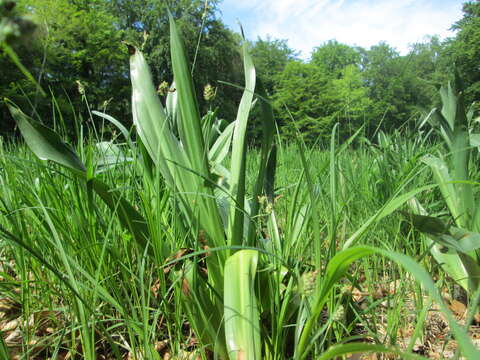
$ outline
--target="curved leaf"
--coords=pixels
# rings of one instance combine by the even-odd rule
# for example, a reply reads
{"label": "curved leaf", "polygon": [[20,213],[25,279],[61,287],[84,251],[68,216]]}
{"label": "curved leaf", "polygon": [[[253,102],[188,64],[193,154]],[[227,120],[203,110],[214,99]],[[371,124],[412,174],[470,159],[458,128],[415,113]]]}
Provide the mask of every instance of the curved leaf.
{"label": "curved leaf", "polygon": [[32,119],[11,103],[7,103],[8,108],[28,146],[32,150],[36,156],[42,160],[50,160],[67,167],[83,175],[86,170],[84,165],[73,149],[62,141],[60,137],[52,130]]}
{"label": "curved leaf", "polygon": [[235,200],[231,205],[231,213],[228,237],[229,245],[241,245],[243,238],[244,213],[245,191],[245,182],[246,144],[245,139],[248,119],[252,104],[254,94],[256,77],[255,70],[251,56],[249,55],[246,41],[243,42],[243,56],[245,80],[245,88],[239,106],[235,123],[231,157],[231,164],[230,191]]}
{"label": "curved leaf", "polygon": [[235,122],[233,122],[227,126],[219,136],[214,143],[211,148],[209,152],[209,161],[216,164],[220,164],[225,158],[229,152],[232,140],[233,131],[235,126]]}

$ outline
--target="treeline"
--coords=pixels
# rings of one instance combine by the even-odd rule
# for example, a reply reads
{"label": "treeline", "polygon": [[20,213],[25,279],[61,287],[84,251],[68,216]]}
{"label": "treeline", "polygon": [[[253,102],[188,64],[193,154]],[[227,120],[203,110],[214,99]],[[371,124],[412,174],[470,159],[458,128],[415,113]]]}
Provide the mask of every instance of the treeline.
{"label": "treeline", "polygon": [[[469,102],[479,99],[480,91],[480,1],[463,4],[463,18],[451,26],[457,32],[453,38],[441,41],[436,37],[430,37],[424,43],[412,44],[409,54],[402,56],[388,44],[381,43],[368,49],[350,46],[331,40],[315,48],[309,61],[301,60],[285,40],[271,38],[259,39],[251,43],[251,53],[260,79],[272,97],[281,134],[287,139],[297,136],[299,130],[307,141],[314,141],[320,136],[328,136],[334,124],[340,122],[341,136],[347,136],[364,124],[367,136],[379,129],[387,131],[404,126],[412,126],[423,110],[437,103],[437,88],[449,78],[455,63],[466,84],[466,97]],[[4,52],[0,52],[0,96],[10,99],[49,125],[62,120],[73,130],[75,121],[88,121],[90,108],[105,111],[127,124],[131,122],[127,48],[125,42],[142,47],[150,64],[156,83],[165,85],[173,82],[170,63],[168,16],[165,0],[17,0],[16,15],[31,18],[37,24],[35,32],[24,41],[11,44],[22,62],[50,94],[43,97],[33,83],[25,78]],[[230,121],[234,119],[241,92],[237,85],[243,85],[243,66],[238,50],[242,38],[225,26],[220,17],[217,0],[178,0],[170,2],[169,7],[184,37],[202,110],[218,108],[218,115]],[[0,134],[11,134],[15,127],[4,106],[0,104]],[[250,128],[251,137],[257,140],[260,133],[254,110]],[[202,95],[207,83],[216,89],[215,98],[207,101]]]}

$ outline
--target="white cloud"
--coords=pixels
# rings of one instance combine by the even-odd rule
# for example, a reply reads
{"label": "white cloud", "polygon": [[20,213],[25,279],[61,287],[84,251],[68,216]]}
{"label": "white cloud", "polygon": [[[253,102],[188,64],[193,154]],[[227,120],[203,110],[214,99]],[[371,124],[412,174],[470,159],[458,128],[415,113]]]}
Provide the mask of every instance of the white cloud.
{"label": "white cloud", "polygon": [[313,48],[330,39],[334,39],[347,44],[369,47],[381,41],[385,41],[402,53],[406,53],[409,44],[420,41],[427,35],[439,35],[443,38],[454,35],[447,29],[462,16],[461,1],[457,0],[266,0],[262,1],[248,0],[224,0],[221,8],[227,19],[236,17],[243,23],[248,37],[254,40],[257,36],[264,37],[269,34],[275,38],[288,39],[291,47],[302,52],[302,57],[307,58]]}

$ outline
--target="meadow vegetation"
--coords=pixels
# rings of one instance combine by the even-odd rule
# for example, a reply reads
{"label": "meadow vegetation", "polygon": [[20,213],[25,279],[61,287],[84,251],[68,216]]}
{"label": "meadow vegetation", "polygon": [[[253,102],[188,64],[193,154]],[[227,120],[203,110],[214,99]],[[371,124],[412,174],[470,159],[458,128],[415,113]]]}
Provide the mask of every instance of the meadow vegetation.
{"label": "meadow vegetation", "polygon": [[[329,47],[342,49],[345,59],[355,59],[357,52],[332,42],[314,54],[311,65],[295,61],[287,63],[278,87],[258,74],[251,45],[243,38],[240,49],[243,78],[236,83],[240,96],[234,116],[226,121],[215,104],[215,91],[211,86],[199,93],[181,26],[167,11],[169,61],[173,81],[158,90],[141,46],[128,45],[132,124],[112,117],[107,108],[89,103],[89,89],[80,87],[85,115],[67,120],[55,95],[51,95],[51,122],[8,98],[3,101],[22,138],[0,137],[0,359],[320,359],[361,358],[365,359],[480,358],[479,338],[480,212],[476,206],[479,134],[475,107],[470,105],[471,87],[457,72],[439,89],[439,105],[411,120],[405,127],[371,127],[358,116],[332,115],[328,125],[309,130],[311,119],[283,98],[282,81],[295,92],[304,84],[285,79],[300,67],[313,86],[321,84],[343,99],[357,99],[359,115],[380,104],[370,99],[358,68],[350,63],[340,69],[330,68],[324,82],[316,71],[330,54]],[[5,53],[37,93],[43,93],[39,82],[18,60],[7,38],[1,40]],[[278,101],[286,105],[280,119]]]}

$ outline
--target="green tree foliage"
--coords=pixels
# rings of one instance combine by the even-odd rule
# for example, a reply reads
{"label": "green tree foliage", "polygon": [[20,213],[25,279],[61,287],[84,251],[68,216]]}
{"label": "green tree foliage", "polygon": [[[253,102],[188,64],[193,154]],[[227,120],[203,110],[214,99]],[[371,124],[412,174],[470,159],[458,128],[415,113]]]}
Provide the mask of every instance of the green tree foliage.
{"label": "green tree foliage", "polygon": [[282,126],[282,133],[288,138],[296,138],[299,132],[303,135],[304,139],[311,142],[315,141],[320,137],[328,137],[334,124],[338,121],[341,125],[341,136],[345,136],[362,124],[372,103],[368,97],[368,90],[365,86],[359,68],[354,65],[348,65],[341,69],[338,75],[333,77],[331,72],[326,71],[324,64],[305,63],[298,61],[289,62],[284,70],[277,78],[278,83],[275,95],[275,106],[278,111]]}
{"label": "green tree foliage", "polygon": [[[73,119],[79,111],[86,115],[87,110],[78,91],[81,82],[92,108],[105,108],[108,102],[108,111],[117,116],[128,112],[129,104],[126,100],[129,96],[127,72],[128,68],[126,51],[121,43],[122,31],[118,29],[115,19],[99,1],[83,2],[74,2],[67,0],[48,0],[33,2],[26,0],[20,0],[17,7],[19,12],[27,15],[37,23],[37,29],[31,40],[13,47],[21,61],[34,75],[45,89],[49,89],[56,100],[58,113],[62,113],[69,132],[73,129]],[[4,54],[0,54],[0,64],[2,68],[0,75],[0,93],[2,97],[8,97],[46,122],[51,124],[59,114],[52,114],[51,99],[40,95],[35,85],[24,78],[20,72],[12,69],[13,64]],[[10,122],[0,130],[4,132],[12,129]],[[8,119],[6,108],[2,108],[2,115]]]}
{"label": "green tree foliage", "polygon": [[[131,122],[128,59],[123,40],[142,48],[151,67],[155,84],[172,83],[167,4],[184,38],[189,65],[192,69],[201,112],[217,107],[219,116],[231,121],[235,118],[241,91],[243,69],[238,51],[240,36],[226,27],[219,17],[218,5],[221,0],[179,0],[166,2],[159,0],[19,0],[12,11],[11,1],[0,0],[0,40],[9,36],[9,42],[25,66],[46,89],[51,91],[58,105],[53,112],[51,97],[42,97],[34,81],[28,80],[5,53],[0,50],[0,97],[7,97],[48,123],[56,123],[61,112],[70,132],[73,120],[80,113],[85,120],[89,114],[79,90],[84,90],[91,108],[104,110],[127,124]],[[415,126],[415,120],[420,114],[419,110],[439,103],[437,88],[448,80],[455,62],[466,83],[466,102],[478,100],[480,96],[480,73],[478,69],[480,54],[480,2],[468,1],[463,6],[464,17],[452,26],[457,36],[442,42],[436,36],[411,46],[411,51],[403,57],[387,43],[380,43],[368,49],[350,46],[331,40],[315,48],[309,62],[299,61],[296,52],[288,46],[287,41],[268,37],[250,43],[250,49],[259,80],[273,99],[282,135],[287,138],[297,137],[297,130],[310,142],[321,136],[329,136],[333,123],[340,122],[340,136],[346,136],[365,124],[366,135],[372,136],[379,129],[388,132],[401,126]],[[249,137],[255,143],[262,142],[257,109],[253,108],[249,125]],[[12,131],[14,126],[4,107],[0,103],[0,116],[4,119],[0,127],[0,133]],[[207,83],[214,87],[215,98],[207,102],[201,95]],[[27,26],[30,22],[23,19],[34,19],[38,25],[35,32]],[[25,40],[19,41],[18,33],[29,33]]]}
{"label": "green tree foliage", "polygon": [[[230,120],[234,120],[236,105],[241,95],[241,91],[230,85],[226,85],[222,82],[237,84],[242,82],[242,67],[238,50],[239,43],[234,35],[217,17],[217,0],[206,2],[202,0],[182,0],[168,3],[168,8],[177,21],[193,71],[197,94],[202,94],[205,86],[209,84],[217,88],[217,95],[212,106],[218,106],[220,115]],[[116,15],[123,29],[125,29],[127,40],[139,44],[144,43],[143,50],[151,67],[154,80],[159,84],[164,81],[171,83],[173,79],[171,62],[169,54],[169,32],[167,2],[155,0],[113,0],[109,2],[112,13]],[[203,98],[198,97],[202,111],[206,111],[211,104],[207,105]]]}
{"label": "green tree foliage", "polygon": [[451,63],[445,54],[445,48],[438,36],[434,36],[421,43],[413,44],[407,58],[407,64],[410,70],[414,72],[417,82],[417,87],[413,90],[415,93],[415,104],[425,108],[430,108],[432,104],[437,104],[440,100],[438,93],[438,88],[443,84],[448,83],[448,74]]}
{"label": "green tree foliage", "polygon": [[25,17],[21,16],[21,12],[19,12],[15,1],[7,0],[0,0],[0,43],[4,42],[10,44],[18,41],[23,38],[24,39],[33,32],[35,28],[35,24]]}
{"label": "green tree foliage", "polygon": [[[296,59],[298,54],[288,46],[287,40],[275,39],[268,36],[264,39],[259,38],[250,44],[250,52],[255,65],[255,68],[258,81],[261,82],[266,91],[270,96],[275,94],[277,82],[276,78],[285,68],[288,63]],[[251,119],[248,125],[249,136],[251,144],[257,144],[261,142],[262,129],[261,120],[260,107],[256,106],[251,113]]]}
{"label": "green tree foliage", "polygon": [[311,57],[311,62],[316,65],[323,66],[330,76],[334,78],[340,77],[346,66],[351,65],[359,65],[361,58],[361,56],[358,50],[345,44],[340,43],[335,40],[331,40],[319,47],[315,48]]}
{"label": "green tree foliage", "polygon": [[328,131],[329,120],[320,114],[332,113],[328,109],[329,104],[328,99],[328,78],[323,70],[316,65],[299,61],[293,61],[287,64],[283,72],[279,74],[276,80],[277,86],[274,96],[274,104],[279,114],[279,124],[282,128],[282,132],[286,137],[293,138],[297,137],[299,131],[309,140],[315,140],[318,136],[323,135]]}
{"label": "green tree foliage", "polygon": [[63,90],[78,108],[82,107],[77,101],[79,93],[78,81],[84,86],[86,94],[92,108],[97,109],[103,108],[109,103],[108,110],[116,115],[127,112],[128,107],[124,100],[129,96],[127,71],[126,50],[122,44],[123,32],[117,28],[115,16],[111,15],[100,1],[83,1],[74,2],[67,0],[46,0],[39,2],[33,2],[32,9],[39,22],[45,24],[44,44],[46,55],[46,62],[43,70],[45,74],[44,80],[49,86],[57,91]]}
{"label": "green tree foliage", "polygon": [[[131,122],[130,103],[130,80],[128,74],[128,54],[122,41],[132,42],[143,47],[153,71],[155,81],[159,84],[164,81],[172,82],[169,48],[168,12],[165,2],[156,0],[75,0],[49,0],[33,2],[26,0],[19,0],[18,9],[34,18],[39,25],[35,40],[24,46],[17,46],[15,50],[25,65],[41,82],[44,88],[51,90],[67,123],[67,127],[72,130],[73,119],[79,111],[85,119],[89,114],[79,90],[84,90],[91,108],[104,110],[126,123]],[[220,108],[219,114],[232,121],[241,91],[233,86],[220,84],[219,80],[235,84],[241,83],[242,67],[238,51],[238,39],[216,16],[216,1],[210,2],[185,0],[170,4],[170,10],[177,19],[186,42],[186,48],[192,67],[195,60],[194,74],[198,94],[202,94],[205,85],[210,84],[218,88],[216,98],[208,104],[199,95],[199,100],[204,112],[211,106]],[[13,100],[26,109],[31,108],[44,122],[53,123],[50,99],[39,97],[34,86],[25,81],[5,55],[0,52],[0,63],[2,70],[0,77],[0,94]],[[12,122],[0,130],[12,129]],[[9,117],[2,107],[3,117]]]}
{"label": "green tree foliage", "polygon": [[365,85],[361,71],[356,65],[348,65],[343,68],[339,77],[331,82],[336,99],[336,112],[332,115],[333,122],[339,122],[341,127],[340,130],[341,134],[350,136],[368,120],[371,108],[373,104],[372,100],[368,97],[368,89]]}
{"label": "green tree foliage", "polygon": [[412,65],[410,62],[411,58],[407,56],[399,56],[398,52],[387,44],[383,42],[373,46],[365,52],[363,63],[364,71],[364,77],[369,90],[369,96],[373,103],[368,131],[369,130],[370,135],[380,128],[389,131],[405,124],[416,112],[415,106],[419,104],[415,95],[419,93],[415,88],[417,84],[417,78]]}
{"label": "green tree foliage", "polygon": [[467,103],[480,100],[480,73],[479,69],[480,49],[480,2],[476,1],[468,1],[463,6],[463,18],[453,25],[452,29],[457,31],[455,39],[448,44],[447,51],[456,64],[461,75],[465,81],[466,87],[465,91]]}
{"label": "green tree foliage", "polygon": [[[39,89],[33,85],[36,82],[28,79],[25,73],[21,68],[30,69],[36,61],[36,55],[38,47],[37,42],[38,38],[35,33],[36,27],[25,8],[13,1],[0,0],[0,100],[4,97],[8,97],[17,103],[27,108],[29,104],[28,99],[25,98],[24,93],[39,95]],[[2,121],[0,124],[0,134],[7,132],[13,129],[13,122],[6,107],[0,101],[0,118]],[[25,55],[31,55],[22,57],[22,61],[18,60],[17,53],[21,53]],[[7,53],[7,46],[12,51]],[[12,56],[17,58],[16,63]]]}
{"label": "green tree foliage", "polygon": [[273,93],[275,84],[275,78],[285,67],[289,61],[295,60],[298,55],[299,54],[288,46],[287,40],[275,39],[268,36],[264,39],[258,38],[251,46],[250,52],[255,65],[258,78],[261,80],[267,92],[271,94]]}

